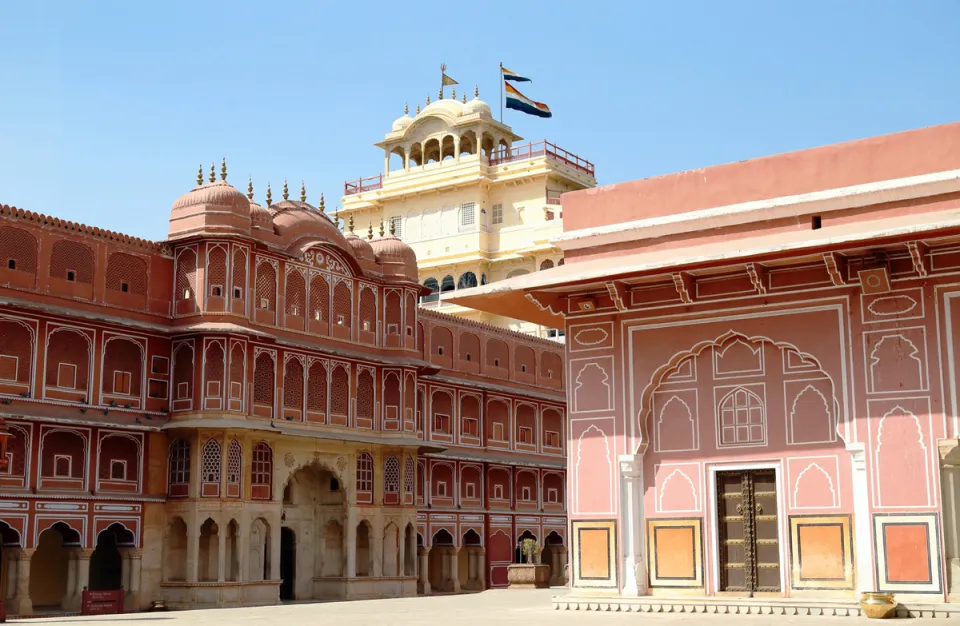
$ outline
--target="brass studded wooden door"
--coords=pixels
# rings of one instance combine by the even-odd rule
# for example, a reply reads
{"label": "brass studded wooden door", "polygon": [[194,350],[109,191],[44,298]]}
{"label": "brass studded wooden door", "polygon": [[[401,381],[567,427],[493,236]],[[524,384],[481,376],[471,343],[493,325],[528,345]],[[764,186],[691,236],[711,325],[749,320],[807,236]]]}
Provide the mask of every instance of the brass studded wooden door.
{"label": "brass studded wooden door", "polygon": [[757,592],[780,592],[780,574],[777,508],[776,475],[774,469],[727,472],[717,473],[720,581],[719,591],[745,593],[752,596]]}

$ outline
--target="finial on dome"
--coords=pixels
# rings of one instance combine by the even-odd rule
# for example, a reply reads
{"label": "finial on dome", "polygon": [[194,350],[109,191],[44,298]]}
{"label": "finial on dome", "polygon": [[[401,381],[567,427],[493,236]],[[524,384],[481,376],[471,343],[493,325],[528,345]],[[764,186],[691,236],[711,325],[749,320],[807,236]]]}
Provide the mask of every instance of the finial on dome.
{"label": "finial on dome", "polygon": [[452,89],[452,99],[456,100],[456,89],[454,86]]}
{"label": "finial on dome", "polygon": [[[339,229],[340,227],[339,208],[338,206],[335,210],[334,215],[334,222],[335,226]],[[321,198],[321,203],[322,201],[322,196]]]}
{"label": "finial on dome", "polygon": [[404,114],[407,115],[409,114],[409,108],[407,103],[405,103],[404,108]]}
{"label": "finial on dome", "polygon": [[324,195],[325,194],[321,193],[320,201],[319,203],[319,207],[318,207],[321,212],[325,212],[325,204]]}
{"label": "finial on dome", "polygon": [[379,235],[381,238],[385,235],[384,223],[383,219],[381,219],[379,231]]}
{"label": "finial on dome", "polygon": [[443,99],[443,90],[442,86],[439,90],[438,97],[438,101]]}
{"label": "finial on dome", "polygon": [[304,181],[302,181],[301,184],[301,191],[300,189],[301,197],[301,202],[306,202],[306,193]]}
{"label": "finial on dome", "polygon": [[426,105],[429,106],[431,101],[430,102],[430,98],[429,93],[426,98]]}
{"label": "finial on dome", "polygon": [[202,186],[204,181],[203,180],[203,168],[202,164],[201,164],[198,170],[197,179],[197,184],[198,186]]}
{"label": "finial on dome", "polygon": [[394,220],[391,219],[389,223],[389,233],[391,236],[395,236],[395,224]]}
{"label": "finial on dome", "polygon": [[225,159],[225,157],[223,157],[221,167],[221,180],[225,182],[227,179],[227,167]]}
{"label": "finial on dome", "polygon": [[254,190],[252,181],[252,177],[251,176],[248,180],[247,196],[248,200],[253,201],[254,194]]}
{"label": "finial on dome", "polygon": [[467,100],[467,96],[465,91],[462,95],[462,103],[465,104],[466,104]]}
{"label": "finial on dome", "polygon": [[270,183],[268,182],[267,186],[266,195],[266,199],[267,207],[270,207],[272,204],[272,196]]}
{"label": "finial on dome", "polygon": [[354,231],[354,217],[352,213],[349,218],[349,230],[352,234]]}
{"label": "finial on dome", "polygon": [[421,110],[419,103],[416,108],[416,114],[419,115]]}
{"label": "finial on dome", "polygon": [[282,194],[285,201],[289,199],[289,192],[288,188],[287,179],[285,178]]}
{"label": "finial on dome", "polygon": [[368,240],[372,240],[373,238],[373,234],[372,221],[371,221],[368,228]]}
{"label": "finial on dome", "polygon": [[212,162],[209,177],[209,182],[211,183],[215,182],[216,178],[215,171],[215,166]]}
{"label": "finial on dome", "polygon": [[479,92],[478,85],[475,85],[474,96],[475,98],[479,98]]}

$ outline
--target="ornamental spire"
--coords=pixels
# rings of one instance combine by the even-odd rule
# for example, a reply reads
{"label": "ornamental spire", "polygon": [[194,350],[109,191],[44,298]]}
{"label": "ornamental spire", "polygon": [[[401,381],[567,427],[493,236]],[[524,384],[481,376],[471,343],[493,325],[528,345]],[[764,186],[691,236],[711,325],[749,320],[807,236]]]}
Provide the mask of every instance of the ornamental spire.
{"label": "ornamental spire", "polygon": [[395,236],[395,221],[391,219],[389,223],[389,232],[391,236]]}
{"label": "ornamental spire", "polygon": [[381,219],[379,231],[379,235],[382,239],[385,233],[384,227],[384,223],[383,219]]}
{"label": "ornamental spire", "polygon": [[225,157],[223,157],[221,167],[221,171],[220,175],[222,181],[226,182],[227,178],[227,167]]}
{"label": "ornamental spire", "polygon": [[352,213],[349,218],[349,229],[350,233],[354,233],[354,217]]}
{"label": "ornamental spire", "polygon": [[266,195],[266,199],[267,207],[270,207],[272,204],[272,196],[270,183],[268,182],[267,186]]}
{"label": "ornamental spire", "polygon": [[201,164],[198,170],[197,179],[197,186],[202,186],[204,181],[203,180],[203,168],[202,164]]}
{"label": "ornamental spire", "polygon": [[426,98],[426,105],[429,106],[431,101],[430,98],[429,93]]}
{"label": "ornamental spire", "polygon": [[301,187],[300,194],[301,202],[306,202],[306,193],[304,181],[301,182]]}
{"label": "ornamental spire", "polygon": [[252,181],[252,177],[250,177],[248,181],[247,196],[248,200],[253,201],[254,194],[254,190]]}
{"label": "ornamental spire", "polygon": [[409,108],[407,103],[405,103],[404,108],[404,114],[407,115],[409,114]]}
{"label": "ornamental spire", "polygon": [[373,238],[373,234],[372,221],[371,221],[368,228],[368,240],[372,240]]}
{"label": "ornamental spire", "polygon": [[209,178],[209,182],[212,183],[216,181],[215,167],[214,163],[211,163]]}
{"label": "ornamental spire", "polygon": [[325,204],[324,195],[325,194],[321,193],[320,201],[319,203],[319,207],[318,207],[321,212],[325,212]]}
{"label": "ornamental spire", "polygon": [[474,96],[475,98],[479,98],[479,92],[478,85],[475,85]]}
{"label": "ornamental spire", "polygon": [[285,177],[284,184],[282,194],[285,201],[289,199],[289,191],[287,181]]}
{"label": "ornamental spire", "polygon": [[467,95],[465,91],[462,95],[462,103],[465,104],[466,104],[467,100]]}

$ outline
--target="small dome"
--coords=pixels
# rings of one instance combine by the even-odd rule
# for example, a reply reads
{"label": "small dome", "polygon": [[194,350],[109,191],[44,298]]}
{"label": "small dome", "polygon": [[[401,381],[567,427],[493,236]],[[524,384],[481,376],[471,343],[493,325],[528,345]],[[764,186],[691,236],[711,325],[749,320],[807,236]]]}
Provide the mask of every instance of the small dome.
{"label": "small dome", "polygon": [[405,130],[413,122],[413,118],[406,113],[404,115],[393,122],[392,128],[392,132],[399,132]]}
{"label": "small dome", "polygon": [[353,250],[358,262],[364,263],[375,264],[376,260],[375,254],[369,242],[365,239],[358,236],[353,232],[348,232],[345,237],[348,244]]}
{"label": "small dome", "polygon": [[479,114],[484,117],[492,117],[492,112],[489,104],[477,98],[475,98],[467,103],[464,108],[464,115]]}
{"label": "small dome", "polygon": [[273,221],[272,223],[273,214],[268,210],[255,202],[251,202],[250,206],[251,224],[253,228],[261,228],[273,232]]}
{"label": "small dome", "polygon": [[282,245],[292,254],[298,254],[315,243],[327,243],[346,251],[350,250],[340,230],[335,226],[330,218],[316,208],[304,202],[287,200],[273,204],[270,208],[273,212],[273,223],[277,232],[280,236]]}
{"label": "small dome", "polygon": [[236,232],[249,233],[250,225],[250,202],[244,194],[224,180],[200,185],[178,198],[172,205],[170,221],[170,238],[206,233]]}
{"label": "small dome", "polygon": [[399,275],[418,281],[417,256],[412,248],[393,235],[387,235],[374,240],[370,244],[372,250],[376,255],[382,265],[385,274]]}

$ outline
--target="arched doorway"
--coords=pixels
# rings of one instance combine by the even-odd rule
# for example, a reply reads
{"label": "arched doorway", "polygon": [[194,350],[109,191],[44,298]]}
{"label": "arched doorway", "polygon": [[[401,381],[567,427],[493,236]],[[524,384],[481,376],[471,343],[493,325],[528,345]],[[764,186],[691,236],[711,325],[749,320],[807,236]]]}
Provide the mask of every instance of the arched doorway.
{"label": "arched doorway", "polygon": [[66,599],[68,573],[71,549],[80,547],[80,537],[78,532],[63,522],[58,522],[40,534],[37,548],[31,560],[31,573],[29,591],[34,609],[57,609],[62,607]]}
{"label": "arched doorway", "polygon": [[540,556],[540,562],[551,567],[551,572],[550,577],[551,585],[563,584],[563,570],[565,563],[563,557],[564,552],[563,545],[563,539],[557,531],[551,531],[545,539],[542,552]]}
{"label": "arched doorway", "polygon": [[417,552],[417,548],[420,544],[422,540],[416,532],[412,523],[408,523],[405,529],[404,541],[405,549],[403,571],[403,576],[412,576],[416,574]]}
{"label": "arched doorway", "polygon": [[114,523],[98,535],[96,547],[91,556],[90,563],[89,590],[119,590],[123,585],[123,560],[120,547],[134,547],[134,536],[130,531],[120,524]]}
{"label": "arched doorway", "polygon": [[523,542],[527,539],[537,540],[537,537],[530,530],[526,530],[518,537],[515,552],[515,563],[520,564],[526,562],[526,557],[522,551]]}
{"label": "arched doorway", "polygon": [[279,593],[281,600],[295,600],[296,547],[296,537],[294,532],[291,528],[284,526],[281,530],[280,561],[280,573],[281,581]]}
{"label": "arched doorway", "polygon": [[455,549],[453,536],[445,529],[440,529],[435,534],[432,539],[428,566],[429,580],[432,590],[440,592],[454,591],[453,577],[457,574],[451,569],[450,556]]}
{"label": "arched doorway", "polygon": [[0,592],[5,598],[11,585],[10,576],[14,574],[9,569],[9,565],[6,552],[8,550],[15,550],[21,548],[21,538],[19,532],[0,520]]}
{"label": "arched doorway", "polygon": [[482,559],[481,548],[482,541],[479,534],[474,529],[469,529],[462,537],[462,546],[458,554],[458,573],[461,589],[468,590],[482,590],[479,568],[484,567],[477,562]]}

